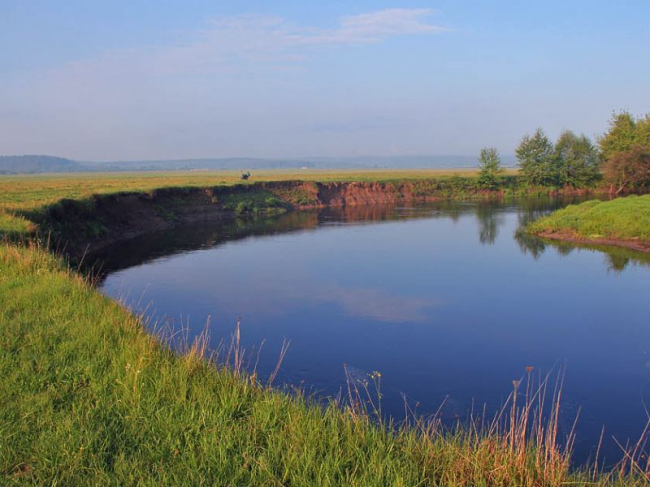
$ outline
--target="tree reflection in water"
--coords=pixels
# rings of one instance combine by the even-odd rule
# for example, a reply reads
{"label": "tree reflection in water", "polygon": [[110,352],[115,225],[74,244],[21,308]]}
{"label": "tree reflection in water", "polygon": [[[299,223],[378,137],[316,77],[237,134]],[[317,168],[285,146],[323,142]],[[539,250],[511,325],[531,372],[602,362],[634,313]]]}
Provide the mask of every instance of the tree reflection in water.
{"label": "tree reflection in water", "polygon": [[[338,225],[352,225],[410,220],[447,219],[457,222],[463,217],[475,216],[479,240],[482,245],[494,245],[500,235],[500,231],[508,221],[507,214],[516,211],[517,227],[514,237],[522,253],[538,260],[550,246],[560,255],[567,255],[578,247],[569,243],[540,238],[527,234],[523,230],[529,223],[577,200],[571,199],[541,197],[503,200],[473,201],[469,202],[449,201],[416,205],[391,205],[353,206],[306,211],[298,211],[272,216],[261,215],[217,221],[208,221],[142,236],[111,247],[87,258],[86,262],[101,270],[99,277],[109,272],[134,266],[158,258],[190,251],[215,247],[236,240],[297,232],[314,231],[323,226]],[[607,269],[620,273],[630,265],[650,265],[650,255],[615,247],[579,246],[604,253]]]}

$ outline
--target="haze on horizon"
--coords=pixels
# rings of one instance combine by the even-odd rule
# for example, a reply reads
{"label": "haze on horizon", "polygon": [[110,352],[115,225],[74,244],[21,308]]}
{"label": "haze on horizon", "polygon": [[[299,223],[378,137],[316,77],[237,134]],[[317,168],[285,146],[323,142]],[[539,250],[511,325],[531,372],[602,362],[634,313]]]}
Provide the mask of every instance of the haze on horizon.
{"label": "haze on horizon", "polygon": [[521,136],[541,125],[553,137],[566,128],[593,137],[604,132],[612,111],[626,109],[637,115],[650,112],[650,65],[648,56],[650,1],[607,2],[549,0],[545,2],[477,1],[389,1],[378,0],[306,2],[296,0],[217,2],[206,0],[154,2],[2,0],[0,14],[0,155],[49,154],[81,160],[169,159],[223,157],[391,156],[398,155],[474,155],[484,146],[496,146],[503,154],[512,154]]}

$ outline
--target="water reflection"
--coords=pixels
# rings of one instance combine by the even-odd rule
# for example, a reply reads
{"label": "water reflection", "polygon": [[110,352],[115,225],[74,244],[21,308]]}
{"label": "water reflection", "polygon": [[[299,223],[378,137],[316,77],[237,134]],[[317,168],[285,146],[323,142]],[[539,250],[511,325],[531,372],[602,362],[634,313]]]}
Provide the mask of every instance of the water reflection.
{"label": "water reflection", "polygon": [[494,244],[498,235],[499,229],[505,222],[502,214],[495,208],[493,204],[483,202],[476,205],[476,214],[479,230],[479,240],[482,245],[490,245]]}
{"label": "water reflection", "polygon": [[229,337],[237,318],[242,317],[243,336],[248,347],[266,343],[258,368],[261,377],[272,372],[284,337],[293,343],[279,376],[279,383],[302,384],[324,394],[336,395],[345,381],[343,363],[358,371],[381,370],[385,412],[398,418],[404,411],[402,393],[420,405],[420,414],[434,413],[446,398],[445,418],[466,417],[474,402],[497,408],[527,365],[546,371],[561,363],[568,364],[563,421],[570,427],[578,409],[583,406],[579,427],[580,455],[592,454],[604,423],[620,440],[636,435],[646,420],[642,397],[649,379],[650,343],[647,256],[622,249],[585,249],[526,236],[517,230],[533,219],[574,201],[539,199],[480,202],[447,202],[414,206],[352,207],[195,225],[147,236],[112,248],[102,256],[104,273],[101,288],[108,296],[134,296],[126,303],[152,317],[185,324],[191,333],[202,333],[210,316],[212,346]]}
{"label": "water reflection", "polygon": [[283,215],[267,217],[261,216],[242,219],[233,219],[219,222],[211,221],[199,224],[180,226],[170,230],[150,233],[113,246],[89,256],[86,260],[104,276],[108,273],[138,265],[163,257],[203,249],[212,248],[227,242],[254,237],[313,230],[320,224],[317,212],[292,212]]}
{"label": "water reflection", "polygon": [[617,273],[623,272],[627,267],[646,266],[650,266],[650,254],[619,247],[611,246],[582,244],[577,246],[569,242],[565,242],[551,239],[544,239],[529,235],[522,231],[525,226],[527,221],[532,221],[525,217],[520,220],[520,225],[514,235],[515,241],[517,242],[522,253],[532,256],[537,261],[549,247],[561,256],[568,256],[573,253],[583,251],[599,253],[603,255],[603,263],[608,270]]}
{"label": "water reflection", "polygon": [[568,243],[538,238],[521,231],[531,222],[569,204],[579,203],[582,199],[578,197],[564,198],[544,198],[519,199],[508,201],[446,202],[408,207],[391,205],[357,206],[285,213],[281,215],[240,218],[219,222],[209,222],[178,227],[173,229],[149,234],[111,247],[87,258],[101,277],[111,272],[142,264],[162,257],[214,247],[233,241],[250,238],[309,231],[328,225],[354,225],[422,219],[444,218],[456,222],[463,216],[474,215],[477,223],[478,241],[483,245],[494,245],[501,229],[506,223],[505,214],[515,211],[518,223],[513,237],[522,252],[536,260],[550,247],[560,255],[569,255],[574,249],[579,248],[604,253],[604,265],[611,271],[621,272],[631,265],[650,265],[650,255],[615,247],[583,245],[579,247]]}

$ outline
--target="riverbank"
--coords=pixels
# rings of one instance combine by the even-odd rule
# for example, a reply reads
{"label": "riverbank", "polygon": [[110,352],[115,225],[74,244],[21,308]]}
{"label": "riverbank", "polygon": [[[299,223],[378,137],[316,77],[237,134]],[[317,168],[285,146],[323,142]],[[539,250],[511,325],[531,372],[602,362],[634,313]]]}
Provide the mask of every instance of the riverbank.
{"label": "riverbank", "polygon": [[573,244],[615,246],[643,252],[650,252],[650,195],[630,196],[609,201],[588,201],[579,205],[571,205],[555,212],[530,224],[526,229],[527,233],[544,238],[569,242]]}
{"label": "riverbank", "polygon": [[39,227],[41,236],[47,235],[56,248],[65,248],[65,254],[79,260],[86,253],[93,253],[108,246],[152,232],[168,229],[180,225],[205,221],[225,221],[265,214],[275,214],[290,211],[311,209],[404,204],[462,198],[466,199],[503,197],[505,191],[483,191],[474,188],[464,180],[451,182],[444,180],[425,179],[382,182],[336,182],[286,181],[204,187],[161,188],[142,192],[125,192],[91,196],[80,200],[65,199],[44,208],[40,211],[25,215]]}
{"label": "riverbank", "polygon": [[[431,170],[410,172],[380,171],[366,173],[336,172],[301,174],[278,172],[258,175],[263,181],[240,183],[235,173],[134,175],[134,179],[124,180],[122,176],[112,174],[100,175],[94,180],[85,175],[74,175],[67,179],[56,176],[12,177],[0,178],[0,234],[15,239],[33,238],[37,235],[75,260],[111,245],[149,233],[203,220],[221,221],[263,213],[277,213],[291,210],[448,200],[500,198],[521,195],[583,195],[586,189],[527,187],[515,173],[502,176],[498,189],[485,191],[478,185],[476,174],[470,171],[449,172]],[[278,177],[300,177],[301,179],[282,180]]]}
{"label": "riverbank", "polygon": [[131,225],[130,220],[101,221],[104,217],[135,209],[145,213],[133,221],[142,223],[149,216],[172,225],[206,206],[223,215],[245,216],[254,211],[282,211],[341,198],[375,197],[365,184],[350,194],[350,185],[307,201],[302,198],[319,185],[266,185],[269,195],[256,186],[206,193],[207,187],[152,190],[42,204],[44,196],[24,195],[31,203],[8,215],[33,225],[28,232],[17,225],[22,245],[7,241],[0,246],[0,363],[2,404],[0,408],[0,484],[85,485],[99,484],[322,485],[558,485],[565,483],[645,485],[646,477],[628,466],[607,475],[570,469],[570,451],[561,448],[553,418],[526,434],[536,411],[533,403],[519,401],[515,410],[509,398],[497,423],[485,417],[451,431],[434,422],[414,421],[403,426],[380,424],[369,409],[362,411],[359,401],[325,402],[277,391],[244,370],[224,357],[208,362],[203,342],[185,345],[184,353],[173,354],[164,342],[146,332],[143,322],[119,305],[99,294],[89,281],[29,238],[39,222],[63,236],[103,230],[97,223],[111,225],[108,230],[121,231]]}
{"label": "riverbank", "polygon": [[[156,189],[174,187],[174,188],[228,186],[240,183],[239,172],[231,171],[191,171],[157,172],[150,171],[138,173],[131,172],[50,174],[10,176],[0,175],[0,234],[18,236],[30,233],[34,228],[33,223],[23,214],[41,211],[44,207],[64,199],[80,200],[94,195],[125,192],[144,192]],[[406,170],[330,171],[307,170],[303,171],[255,171],[250,183],[295,180],[303,181],[336,182],[354,181],[379,182],[403,179],[413,180],[434,178],[467,177],[476,177],[476,171],[472,170]],[[513,170],[505,175],[514,177],[517,172]]]}

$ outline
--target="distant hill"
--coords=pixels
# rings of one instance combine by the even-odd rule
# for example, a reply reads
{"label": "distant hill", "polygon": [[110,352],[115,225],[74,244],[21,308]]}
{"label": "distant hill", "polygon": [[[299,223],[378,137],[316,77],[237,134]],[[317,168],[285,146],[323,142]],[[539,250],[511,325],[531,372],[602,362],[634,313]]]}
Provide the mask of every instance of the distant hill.
{"label": "distant hill", "polygon": [[314,163],[306,160],[265,159],[259,158],[225,158],[162,160],[124,161],[85,163],[87,167],[94,170],[115,171],[138,171],[161,170],[232,170],[255,169],[298,169],[302,167],[315,167]]}
{"label": "distant hill", "polygon": [[[340,168],[347,167],[401,169],[427,169],[425,168],[448,169],[475,168],[478,164],[478,158],[474,156],[444,155],[422,155],[420,156],[368,156],[346,157],[310,157],[306,159],[312,162],[318,167],[324,167]],[[515,156],[501,156],[503,165],[507,167],[515,166],[517,162]]]}
{"label": "distant hill", "polygon": [[87,170],[83,164],[73,160],[57,157],[42,155],[23,155],[19,156],[0,156],[0,174],[21,174],[55,172],[65,172],[82,171]]}
{"label": "distant hill", "polygon": [[[449,169],[472,168],[477,166],[477,158],[473,156],[452,156],[371,156],[349,157],[309,157],[298,159],[229,158],[165,160],[131,161],[121,161],[97,163],[85,163],[88,167],[97,170],[119,171],[166,170],[231,170],[296,169],[305,168],[328,169],[361,169],[374,168],[415,169],[434,168]],[[504,166],[509,167],[517,164],[514,156],[502,156]]]}
{"label": "distant hill", "polygon": [[[158,160],[91,162],[83,162],[57,157],[41,155],[26,155],[22,156],[0,156],[0,174],[58,173],[65,172],[134,171],[234,170],[299,169],[303,168],[326,169],[366,169],[373,168],[396,169],[422,169],[429,168],[452,169],[472,168],[477,166],[477,158],[472,156],[388,156],[338,157],[310,157],[299,159],[225,158]],[[511,167],[517,164],[514,156],[502,156],[504,166]]]}

